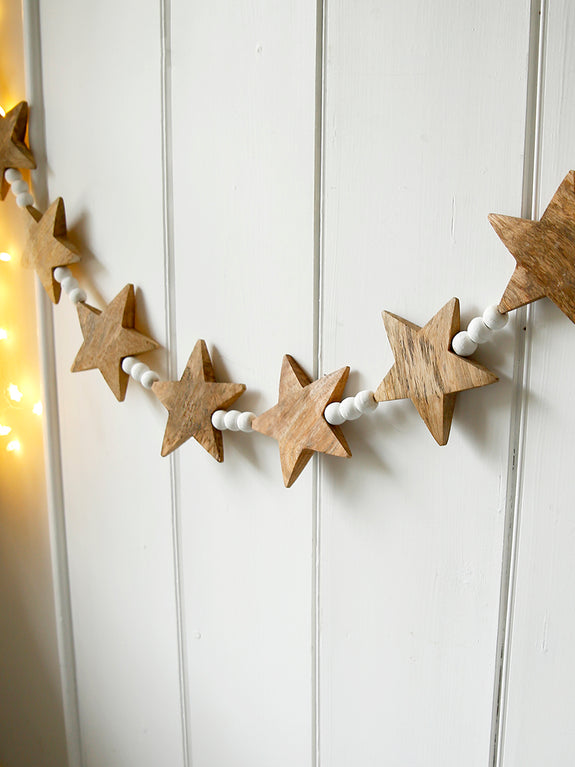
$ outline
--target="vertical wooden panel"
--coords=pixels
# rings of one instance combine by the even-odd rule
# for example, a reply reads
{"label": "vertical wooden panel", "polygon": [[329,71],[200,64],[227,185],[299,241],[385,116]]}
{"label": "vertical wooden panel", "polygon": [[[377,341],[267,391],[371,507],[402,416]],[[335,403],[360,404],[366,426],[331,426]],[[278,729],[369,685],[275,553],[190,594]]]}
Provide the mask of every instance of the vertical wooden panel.
{"label": "vertical wooden panel", "polygon": [[[530,368],[516,578],[503,756],[502,765],[570,764],[575,757],[575,739],[571,713],[575,704],[575,667],[573,663],[573,644],[575,640],[575,622],[573,617],[575,521],[573,510],[575,483],[572,465],[575,418],[572,407],[575,336],[573,324],[546,298],[533,306]],[[547,32],[544,69],[539,198],[540,216],[565,174],[575,165],[575,104],[574,87],[575,56],[572,42],[575,31],[575,8],[568,2],[553,0],[548,3]],[[511,208],[502,212],[518,214]]]}
{"label": "vertical wooden panel", "polygon": [[[315,4],[296,0],[284,4],[181,1],[172,6],[174,197],[177,346],[179,375],[197,338],[207,340],[219,379],[247,383],[248,391],[236,405],[259,413],[276,402],[282,354],[291,353],[311,373],[313,368],[314,288],[314,228]],[[309,765],[312,749],[313,474],[311,465],[289,492],[282,485],[277,443],[258,435],[225,433],[225,463],[219,466],[194,440],[181,447],[178,458],[183,540],[183,569],[190,698],[192,763],[198,767],[217,765]]]}
{"label": "vertical wooden panel", "polygon": [[[68,371],[82,340],[75,311],[65,298],[55,312],[65,500],[83,748],[87,765],[182,764],[182,754],[170,499],[169,466],[158,457],[164,413],[152,395],[131,382],[126,403],[117,403],[97,370],[73,375]],[[164,343],[164,323],[160,66],[160,16],[157,2],[106,2],[42,3],[43,61],[46,109],[46,130],[50,195],[65,197],[71,237],[80,245],[84,257],[80,272],[92,303],[101,307],[131,281],[138,287],[137,325]],[[147,358],[162,369],[165,358],[160,354]]]}
{"label": "vertical wooden panel", "polygon": [[[422,325],[453,296],[461,298],[464,323],[497,300],[513,267],[485,218],[490,211],[517,209],[521,205],[529,18],[526,2],[423,3],[415,0],[396,5],[330,1],[327,8],[325,138],[322,366],[324,373],[344,364],[352,365],[349,392],[376,387],[393,362],[379,313],[384,308]],[[320,651],[319,681],[320,764],[335,767],[352,764],[435,765],[487,764],[489,755],[511,398],[512,331],[508,329],[475,356],[501,376],[500,384],[459,396],[449,445],[438,448],[409,400],[381,405],[375,417],[344,426],[355,458],[343,466],[324,461],[320,517]]]}

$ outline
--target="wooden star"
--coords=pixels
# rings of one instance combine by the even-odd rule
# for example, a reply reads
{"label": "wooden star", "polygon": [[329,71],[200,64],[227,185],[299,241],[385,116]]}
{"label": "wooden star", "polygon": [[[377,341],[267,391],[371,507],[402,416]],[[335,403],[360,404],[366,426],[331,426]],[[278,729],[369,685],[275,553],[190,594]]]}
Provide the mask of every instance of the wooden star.
{"label": "wooden star", "polygon": [[496,381],[497,377],[478,363],[458,356],[450,350],[451,339],[460,329],[459,301],[454,297],[422,328],[389,312],[383,312],[384,324],[395,359],[395,363],[375,392],[375,400],[382,401],[406,398],[411,399],[436,441],[441,445],[446,445],[449,436],[457,392],[486,385]]}
{"label": "wooden star", "polygon": [[135,299],[134,286],[129,284],[101,311],[82,302],[77,305],[79,318],[84,341],[71,368],[73,373],[98,368],[118,401],[124,401],[129,376],[122,370],[121,365],[123,358],[140,354],[160,347],[157,342],[134,329],[135,315]]}
{"label": "wooden star", "polygon": [[35,169],[36,165],[32,151],[24,144],[28,118],[28,104],[23,100],[7,113],[4,117],[0,117],[0,198],[4,199],[10,187],[3,175],[8,168],[27,169]]}
{"label": "wooden star", "polygon": [[31,206],[27,208],[29,215],[29,237],[22,256],[23,267],[35,269],[42,284],[52,302],[58,304],[61,293],[61,284],[54,279],[53,271],[57,267],[77,262],[81,259],[76,248],[67,238],[67,229],[64,202],[62,198],[57,198],[44,214]]}
{"label": "wooden star", "polygon": [[330,425],[325,419],[323,413],[328,404],[341,399],[349,373],[350,367],[345,367],[313,382],[291,356],[287,355],[283,359],[280,379],[278,403],[253,421],[252,428],[277,440],[279,444],[281,465],[285,487],[290,487],[298,477],[312,456],[314,451],[342,457],[350,457],[351,453],[340,427]]}
{"label": "wooden star", "polygon": [[575,171],[570,171],[560,185],[540,220],[534,221],[495,214],[489,215],[489,221],[516,261],[516,267],[498,306],[501,312],[506,312],[547,296],[575,323]]}
{"label": "wooden star", "polygon": [[222,432],[212,425],[211,418],[214,412],[219,409],[226,409],[239,398],[246,388],[245,384],[225,383],[216,382],[214,371],[205,341],[198,340],[190,356],[180,381],[157,382],[153,384],[153,392],[166,408],[169,414],[161,452],[161,456],[166,456],[192,437],[219,462],[223,462],[223,445]]}

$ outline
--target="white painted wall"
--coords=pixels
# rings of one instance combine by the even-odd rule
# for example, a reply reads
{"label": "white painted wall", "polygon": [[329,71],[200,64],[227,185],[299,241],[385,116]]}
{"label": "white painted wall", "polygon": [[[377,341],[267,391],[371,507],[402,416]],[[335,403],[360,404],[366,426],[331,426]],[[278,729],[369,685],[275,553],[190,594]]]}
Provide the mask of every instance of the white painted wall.
{"label": "white painted wall", "polygon": [[[218,465],[193,441],[168,460],[159,456],[166,414],[152,395],[131,384],[125,404],[117,404],[97,372],[69,374],[81,337],[73,309],[64,301],[54,314],[63,484],[69,580],[79,726],[69,733],[70,765],[219,767],[486,766],[570,764],[575,748],[568,712],[572,709],[571,613],[570,372],[575,333],[571,323],[545,300],[476,355],[502,379],[496,386],[460,396],[449,446],[438,448],[408,401],[384,404],[375,416],[345,426],[354,459],[315,459],[289,492],[282,487],[276,443],[257,435],[225,434],[226,463]],[[207,339],[219,377],[249,386],[238,406],[260,412],[275,403],[282,354],[290,353],[314,375],[352,365],[348,391],[376,387],[393,362],[379,313],[385,308],[423,325],[452,295],[461,298],[464,322],[500,297],[514,263],[486,221],[488,212],[528,215],[534,199],[539,214],[573,161],[572,10],[566,0],[550,0],[543,8],[543,48],[538,43],[538,6],[525,1],[437,2],[290,2],[53,0],[39,3],[42,81],[31,84],[44,130],[48,163],[36,180],[65,198],[71,235],[86,255],[77,273],[99,307],[130,281],[138,286],[138,324],[168,348],[146,359],[164,375],[179,376],[197,338]]]}

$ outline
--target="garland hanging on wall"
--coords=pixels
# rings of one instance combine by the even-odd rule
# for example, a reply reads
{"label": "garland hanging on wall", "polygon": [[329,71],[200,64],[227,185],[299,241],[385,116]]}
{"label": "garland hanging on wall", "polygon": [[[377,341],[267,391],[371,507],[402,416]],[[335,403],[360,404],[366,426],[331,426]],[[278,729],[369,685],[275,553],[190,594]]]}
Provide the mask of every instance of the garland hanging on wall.
{"label": "garland hanging on wall", "polygon": [[83,341],[72,366],[72,372],[98,369],[119,402],[125,399],[129,376],[154,393],[169,413],[160,455],[167,456],[192,437],[219,462],[223,461],[223,430],[260,432],[277,440],[285,487],[293,484],[315,452],[342,457],[352,457],[341,426],[344,422],[374,411],[380,402],[410,398],[438,445],[448,442],[457,393],[497,382],[496,375],[468,357],[496,331],[506,326],[510,311],[547,296],[575,323],[575,171],[570,171],[557,190],[539,222],[491,213],[489,221],[517,263],[498,305],[488,306],[481,317],[472,318],[466,330],[460,330],[459,299],[453,298],[422,327],[393,314],[383,311],[383,322],[396,361],[375,391],[366,390],[342,399],[350,368],[346,366],[313,382],[291,355],[283,356],[277,404],[260,415],[228,409],[247,389],[244,384],[217,382],[205,340],[197,341],[179,381],[164,381],[137,356],[161,345],[135,328],[136,302],[133,284],[127,285],[102,311],[86,303],[88,297],[68,267],[80,261],[80,254],[68,238],[63,198],[57,199],[41,214],[20,171],[36,168],[33,154],[25,142],[28,119],[28,104],[21,102],[0,119],[0,198],[4,200],[10,187],[28,218],[29,236],[22,258],[24,266],[35,270],[50,300],[57,305],[63,289],[77,308]]}

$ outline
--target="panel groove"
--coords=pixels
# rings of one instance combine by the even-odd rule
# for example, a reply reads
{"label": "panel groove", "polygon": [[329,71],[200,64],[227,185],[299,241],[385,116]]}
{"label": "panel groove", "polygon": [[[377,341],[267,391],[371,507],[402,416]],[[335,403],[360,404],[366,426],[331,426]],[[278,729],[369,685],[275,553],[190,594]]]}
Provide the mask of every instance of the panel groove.
{"label": "panel groove", "polygon": [[[509,671],[516,583],[518,544],[521,516],[525,437],[528,401],[531,346],[532,306],[518,310],[516,318],[516,336],[514,370],[514,393],[510,425],[506,503],[505,535],[503,552],[492,724],[490,763],[494,767],[502,767],[504,760],[505,732],[508,695]],[[541,137],[545,47],[547,0],[532,0],[527,91],[524,166],[521,215],[526,218],[538,219],[538,197],[540,170],[540,143]]]}

